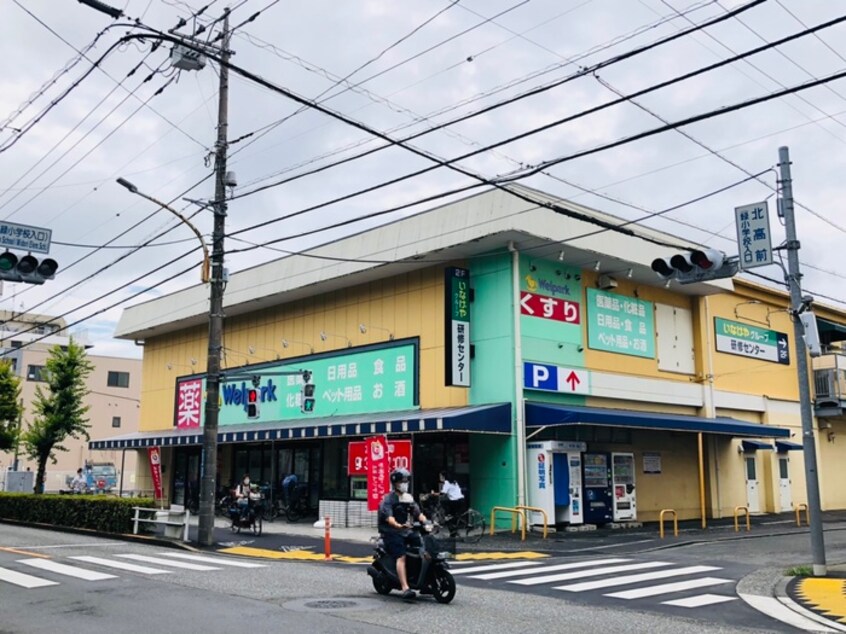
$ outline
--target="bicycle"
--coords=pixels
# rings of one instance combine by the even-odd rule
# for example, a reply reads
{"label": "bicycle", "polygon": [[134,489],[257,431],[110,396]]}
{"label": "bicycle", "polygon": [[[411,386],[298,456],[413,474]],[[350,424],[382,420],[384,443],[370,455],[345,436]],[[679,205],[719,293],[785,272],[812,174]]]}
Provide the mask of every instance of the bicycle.
{"label": "bicycle", "polygon": [[477,543],[485,533],[485,520],[481,513],[474,509],[468,508],[456,517],[448,515],[439,496],[427,495],[421,495],[421,504],[425,515],[437,524],[447,527],[452,538],[465,543]]}

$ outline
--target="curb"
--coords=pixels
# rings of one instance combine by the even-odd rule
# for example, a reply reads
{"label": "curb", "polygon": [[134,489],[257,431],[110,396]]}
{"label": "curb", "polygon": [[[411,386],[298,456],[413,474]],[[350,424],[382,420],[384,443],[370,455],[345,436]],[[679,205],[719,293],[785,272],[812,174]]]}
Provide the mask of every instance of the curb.
{"label": "curb", "polygon": [[779,582],[774,589],[775,596],[780,602],[799,614],[817,623],[821,624],[825,628],[816,631],[829,632],[846,632],[846,626],[843,625],[814,612],[792,598],[787,591],[787,586],[794,577],[783,577]]}
{"label": "curb", "polygon": [[156,536],[101,532],[91,529],[18,521],[4,518],[0,518],[0,523],[42,530],[83,535],[98,538],[140,543],[196,552],[202,551],[189,544]]}

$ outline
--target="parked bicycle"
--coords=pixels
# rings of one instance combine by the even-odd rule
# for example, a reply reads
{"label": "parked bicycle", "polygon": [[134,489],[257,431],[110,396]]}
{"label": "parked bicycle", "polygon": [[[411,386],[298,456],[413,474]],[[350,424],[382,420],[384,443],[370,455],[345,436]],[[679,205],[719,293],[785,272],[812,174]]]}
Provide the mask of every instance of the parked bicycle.
{"label": "parked bicycle", "polygon": [[456,516],[449,515],[443,505],[440,496],[422,494],[420,498],[421,506],[425,515],[436,523],[447,528],[451,537],[459,541],[467,543],[477,543],[485,533],[485,521],[483,515],[475,509],[469,508]]}
{"label": "parked bicycle", "polygon": [[310,505],[308,483],[301,483],[296,485],[288,497],[288,500],[282,502],[281,509],[289,522],[296,522],[303,518],[313,514],[313,510]]}

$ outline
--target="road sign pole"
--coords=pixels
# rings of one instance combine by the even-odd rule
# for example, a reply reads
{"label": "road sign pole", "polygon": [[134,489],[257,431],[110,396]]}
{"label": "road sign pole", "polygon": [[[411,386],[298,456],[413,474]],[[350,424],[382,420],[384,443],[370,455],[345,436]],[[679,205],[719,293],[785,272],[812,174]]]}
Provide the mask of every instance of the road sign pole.
{"label": "road sign pole", "polygon": [[790,292],[791,312],[793,316],[794,334],[799,387],[799,399],[802,427],[807,496],[810,513],[810,531],[813,562],[813,575],[818,576],[825,576],[827,571],[821,513],[817,462],[809,380],[809,373],[804,333],[798,314],[802,308],[801,277],[798,252],[800,247],[796,232],[789,152],[787,146],[779,147],[779,167],[781,191],[781,212],[784,218],[786,237],[786,248],[788,255],[788,272],[786,280]]}

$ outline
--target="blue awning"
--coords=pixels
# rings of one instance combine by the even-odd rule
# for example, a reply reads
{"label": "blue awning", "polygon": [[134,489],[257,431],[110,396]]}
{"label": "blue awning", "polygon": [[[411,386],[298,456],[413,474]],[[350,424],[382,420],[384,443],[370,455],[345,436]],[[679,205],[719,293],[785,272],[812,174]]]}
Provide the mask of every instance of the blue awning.
{"label": "blue awning", "polygon": [[[310,419],[307,424],[302,420],[220,426],[218,433],[218,443],[259,442],[263,441],[362,436],[377,434],[391,434],[433,432],[475,432],[501,434],[510,434],[512,429],[511,403],[426,410],[413,410],[378,414],[341,416]],[[202,445],[204,432],[201,428],[188,430],[174,428],[152,432],[141,432],[104,439],[91,440],[88,448],[93,450],[135,449],[148,447],[189,446]]]}
{"label": "blue awning", "polygon": [[747,453],[752,452],[759,450],[773,450],[773,445],[767,442],[755,440],[742,440],[742,445],[743,451]]}
{"label": "blue awning", "polygon": [[792,450],[803,450],[803,445],[790,441],[777,440],[775,443],[777,453],[783,453]]}
{"label": "blue awning", "polygon": [[575,406],[527,401],[525,406],[526,426],[530,428],[558,426],[596,425],[628,428],[694,432],[728,435],[734,437],[751,437],[786,438],[790,436],[789,429],[751,423],[727,417],[708,418],[684,415]]}

